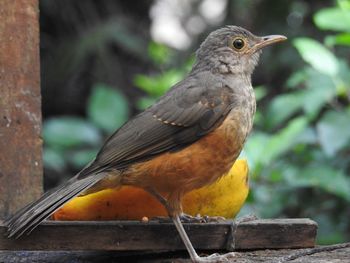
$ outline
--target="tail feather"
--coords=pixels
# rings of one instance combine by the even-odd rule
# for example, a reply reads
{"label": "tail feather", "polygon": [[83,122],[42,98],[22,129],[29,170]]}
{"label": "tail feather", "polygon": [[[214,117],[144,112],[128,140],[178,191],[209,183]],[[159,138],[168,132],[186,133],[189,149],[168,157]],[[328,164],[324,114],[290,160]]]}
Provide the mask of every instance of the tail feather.
{"label": "tail feather", "polygon": [[26,233],[28,234],[34,230],[40,223],[56,211],[67,202],[102,179],[106,174],[100,173],[101,174],[96,174],[80,179],[76,176],[54,189],[46,193],[38,200],[30,204],[23,208],[14,215],[3,222],[8,228],[8,237],[15,237],[17,238]]}

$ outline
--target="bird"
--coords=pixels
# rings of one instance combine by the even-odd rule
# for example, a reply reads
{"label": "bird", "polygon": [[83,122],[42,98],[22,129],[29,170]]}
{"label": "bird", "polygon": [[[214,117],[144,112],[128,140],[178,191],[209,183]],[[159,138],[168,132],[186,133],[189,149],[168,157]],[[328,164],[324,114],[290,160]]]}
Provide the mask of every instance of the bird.
{"label": "bird", "polygon": [[142,188],[151,194],[163,204],[175,226],[193,262],[209,262],[224,259],[224,255],[198,256],[180,220],[183,215],[181,202],[184,195],[191,191],[213,183],[230,169],[240,153],[253,125],[253,120],[256,109],[256,102],[251,80],[252,73],[258,63],[262,48],[287,39],[282,35],[271,35],[260,37],[239,26],[229,25],[209,33],[196,52],[196,58],[191,70],[185,78],[173,86],[155,103],[128,121],[107,139],[94,159],[72,178],[59,186],[47,192],[39,199],[21,209],[4,222],[8,230],[8,236],[17,238],[34,230],[38,225],[75,196],[84,195],[106,189],[115,188],[126,185]]}

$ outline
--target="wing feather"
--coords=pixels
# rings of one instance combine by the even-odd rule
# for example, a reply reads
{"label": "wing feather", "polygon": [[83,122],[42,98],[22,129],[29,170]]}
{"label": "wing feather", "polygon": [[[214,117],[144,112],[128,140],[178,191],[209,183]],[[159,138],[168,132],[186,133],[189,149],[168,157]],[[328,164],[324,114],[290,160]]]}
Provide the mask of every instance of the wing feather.
{"label": "wing feather", "polygon": [[231,90],[222,82],[214,78],[200,78],[202,82],[195,78],[190,78],[174,86],[170,92],[160,99],[160,101],[128,122],[108,139],[98,154],[91,166],[86,169],[81,173],[81,177],[94,173],[108,170],[123,169],[133,163],[147,160],[158,154],[169,151],[175,151],[183,148],[196,141],[220,125],[229,112],[232,107],[234,97]]}

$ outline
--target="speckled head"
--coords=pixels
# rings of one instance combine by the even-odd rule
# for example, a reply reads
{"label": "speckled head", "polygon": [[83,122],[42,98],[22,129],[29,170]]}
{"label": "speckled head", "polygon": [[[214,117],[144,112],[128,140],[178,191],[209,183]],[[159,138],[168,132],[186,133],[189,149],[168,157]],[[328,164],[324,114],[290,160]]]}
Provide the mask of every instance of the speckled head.
{"label": "speckled head", "polygon": [[227,26],[211,33],[201,45],[196,54],[197,56],[197,64],[205,66],[215,71],[216,71],[224,65],[227,69],[227,72],[221,72],[219,73],[252,74],[253,71],[258,62],[260,53],[262,48],[287,39],[285,36],[279,35],[272,35],[260,37],[253,34],[244,28],[236,26]]}

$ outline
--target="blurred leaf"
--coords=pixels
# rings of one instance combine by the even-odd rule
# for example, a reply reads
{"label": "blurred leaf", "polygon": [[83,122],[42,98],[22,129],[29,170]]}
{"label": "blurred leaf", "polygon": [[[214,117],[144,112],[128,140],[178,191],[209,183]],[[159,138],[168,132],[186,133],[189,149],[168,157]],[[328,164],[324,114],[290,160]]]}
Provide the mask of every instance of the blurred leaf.
{"label": "blurred leaf", "polygon": [[307,72],[304,70],[298,70],[300,71],[293,72],[289,78],[287,79],[286,86],[289,88],[293,88],[297,87],[297,86],[302,84],[307,78]]}
{"label": "blurred leaf", "polygon": [[350,10],[350,0],[337,0],[337,3],[340,8],[344,10]]}
{"label": "blurred leaf", "polygon": [[265,97],[267,95],[267,91],[265,87],[263,86],[258,86],[254,88],[255,95],[256,99],[256,101],[258,101]]}
{"label": "blurred leaf", "polygon": [[311,127],[308,127],[295,138],[295,143],[298,144],[316,144],[317,142],[317,135],[315,129]]}
{"label": "blurred leaf", "polygon": [[350,11],[350,0],[337,0],[337,3],[339,7],[343,10],[347,10]]}
{"label": "blurred leaf", "polygon": [[[347,240],[345,236],[346,231],[340,231],[339,223],[336,223],[332,221],[334,220],[331,215],[326,213],[322,213],[322,210],[321,213],[320,213],[313,215],[313,219],[317,222],[319,226],[323,226],[322,227],[318,227],[317,236],[317,237],[316,241],[318,245],[324,245],[340,243],[346,242]],[[338,231],[336,231],[334,225],[336,224],[338,229]]]}
{"label": "blurred leaf", "polygon": [[252,202],[252,206],[255,206],[254,212],[258,214],[264,218],[271,218],[282,215],[283,217],[287,216],[282,212],[287,209],[286,208],[291,206],[293,204],[298,203],[297,196],[295,193],[295,189],[287,185],[284,180],[282,183],[274,182],[271,184],[264,184],[262,180],[258,182],[252,182],[252,187],[253,191],[250,192]]}
{"label": "blurred leaf", "polygon": [[[302,70],[304,79],[299,84],[303,83],[305,88],[286,95],[281,95],[276,98],[276,103],[275,101],[270,105],[271,109],[269,112],[280,112],[272,120],[272,125],[275,125],[287,118],[300,108],[303,108],[309,119],[314,119],[325,104],[331,102],[333,98],[337,96],[337,88],[334,79],[330,76],[322,73],[308,66],[306,69]],[[339,75],[341,75],[344,69],[343,67],[343,63],[339,63]],[[283,97],[287,95],[287,99]],[[290,106],[291,104],[291,108],[287,108]]]}
{"label": "blurred leaf", "polygon": [[277,158],[295,146],[295,143],[298,141],[299,137],[304,131],[307,127],[307,122],[306,118],[300,117],[292,120],[285,128],[280,130],[279,132],[272,136],[265,133],[259,132],[253,132],[250,136],[241,155],[242,156],[248,159],[249,167],[253,174],[253,176],[258,176],[259,170],[262,166],[267,166],[273,162]]}
{"label": "blurred leaf", "polygon": [[109,88],[109,86],[102,84],[98,84],[93,87],[92,93],[90,97],[87,110],[89,118],[100,128],[109,133],[120,127],[128,119],[129,111],[127,100],[122,93],[116,90]]}
{"label": "blurred leaf", "polygon": [[249,137],[247,141],[241,154],[241,158],[246,158],[248,161],[249,170],[251,171],[253,177],[257,175],[257,171],[256,171],[261,163],[262,156],[265,154],[265,146],[268,142],[271,136],[263,132],[253,131],[251,135]]}
{"label": "blurred leaf", "polygon": [[344,98],[348,100],[348,94],[350,90],[350,69],[349,65],[346,60],[340,59],[339,60],[340,69],[339,76],[339,80],[338,78],[334,81],[336,81],[336,85],[337,95]]}
{"label": "blurred leaf", "polygon": [[110,48],[111,43],[116,45],[120,47],[124,50],[132,54],[137,54],[139,58],[147,60],[146,49],[146,44],[142,38],[134,32],[131,31],[125,23],[117,19],[111,18],[113,19],[101,20],[100,24],[90,28],[90,30],[83,31],[84,33],[75,44],[74,51],[74,56],[76,56],[76,60],[79,61],[83,59],[84,57],[89,56],[94,53],[99,53],[101,54],[106,52],[106,50]]}
{"label": "blurred leaf", "polygon": [[259,111],[256,111],[254,118],[254,125],[260,125],[258,126],[264,125],[265,119],[261,111],[257,110]]}
{"label": "blurred leaf", "polygon": [[[259,201],[260,204],[263,204],[263,206],[257,208],[259,212],[259,215],[264,218],[270,218],[279,215],[285,206],[285,202],[283,202],[282,197],[281,199],[282,195],[277,188],[276,190],[275,188],[273,196],[271,193],[271,187],[269,186],[263,185],[259,185],[259,187],[257,187],[253,193],[254,195],[254,199]],[[275,195],[279,195],[279,199],[275,199]]]}
{"label": "blurred leaf", "polygon": [[190,72],[196,60],[195,54],[192,54],[186,61],[184,65],[183,71],[186,73],[186,72]]}
{"label": "blurred leaf", "polygon": [[183,77],[184,74],[182,72],[175,70],[169,70],[160,75],[155,76],[151,77],[144,75],[137,75],[134,80],[135,85],[143,90],[149,95],[153,96],[158,97],[162,95],[175,84],[180,81]]}
{"label": "blurred leaf", "polygon": [[308,89],[303,92],[303,100],[305,103],[303,107],[307,115],[310,119],[314,119],[317,115],[323,106],[332,99],[335,94],[335,89],[330,86],[322,87],[313,86],[311,89]]}
{"label": "blurred leaf", "polygon": [[350,10],[344,10],[337,7],[333,7],[331,8],[324,8],[317,12],[314,16],[314,21],[317,26],[322,29],[326,30],[345,31],[350,32]]}
{"label": "blurred leaf", "polygon": [[327,75],[318,72],[314,70],[309,70],[306,82],[307,89],[301,91],[300,99],[301,99],[303,104],[303,108],[309,117],[312,119],[316,116],[324,105],[332,100],[336,95],[337,91],[333,81],[331,77]]}
{"label": "blurred leaf", "polygon": [[350,46],[350,34],[348,33],[344,33],[342,34],[341,34],[333,36],[327,36],[325,39],[325,44],[328,46],[341,45]]}
{"label": "blurred leaf", "polygon": [[157,99],[152,97],[143,97],[139,99],[138,99],[137,103],[137,107],[139,110],[143,110],[147,108],[155,103]]}
{"label": "blurred leaf", "polygon": [[271,169],[271,170],[268,177],[269,177],[269,180],[273,183],[281,182],[283,179],[283,175],[280,169]]}
{"label": "blurred leaf", "polygon": [[273,128],[277,126],[290,117],[295,113],[302,108],[304,102],[300,99],[299,93],[291,93],[287,94],[283,94],[276,97],[273,100],[269,105],[266,115],[266,122],[269,128]]}
{"label": "blurred leaf", "polygon": [[350,202],[350,180],[344,173],[329,166],[318,163],[315,165],[311,165],[303,169],[294,169],[293,173],[286,174],[285,178],[286,178],[289,184],[296,187],[313,187],[322,189],[327,192],[334,194],[341,197]]}
{"label": "blurred leaf", "polygon": [[98,153],[98,149],[81,149],[83,150],[78,150],[71,153],[70,153],[68,161],[71,164],[77,169],[81,169],[94,159],[97,153]]}
{"label": "blurred leaf", "polygon": [[323,117],[317,124],[317,130],[319,138],[320,143],[326,154],[330,156],[334,156],[339,150],[349,145],[350,139],[350,114],[346,112],[342,112],[328,111]]}
{"label": "blurred leaf", "polygon": [[65,160],[63,156],[63,153],[57,149],[49,147],[44,147],[43,154],[43,156],[44,166],[53,170],[58,171],[63,171],[66,165]]}
{"label": "blurred leaf", "polygon": [[287,126],[278,132],[278,133],[271,137],[267,144],[264,144],[264,154],[260,157],[262,163],[266,165],[270,164],[274,159],[286,152],[295,146],[295,141],[298,136],[304,131],[307,126],[307,119],[304,117],[299,117],[290,121]]}
{"label": "blurred leaf", "polygon": [[163,44],[162,44],[155,42],[150,42],[149,46],[148,47],[148,52],[150,57],[153,61],[154,63],[159,64],[164,64],[168,63],[171,56],[171,52],[170,48],[169,48]]}
{"label": "blurred leaf", "polygon": [[314,68],[320,72],[331,76],[335,76],[338,71],[338,62],[336,57],[326,48],[321,44],[313,39],[307,38],[297,38],[292,42],[304,60],[310,64]]}
{"label": "blurred leaf", "polygon": [[74,117],[61,117],[59,118],[52,118],[46,121],[43,126],[43,134],[45,143],[49,146],[65,148],[77,146],[84,144],[88,144],[93,145],[99,144],[101,140],[100,134],[97,128],[85,120],[80,118]]}

